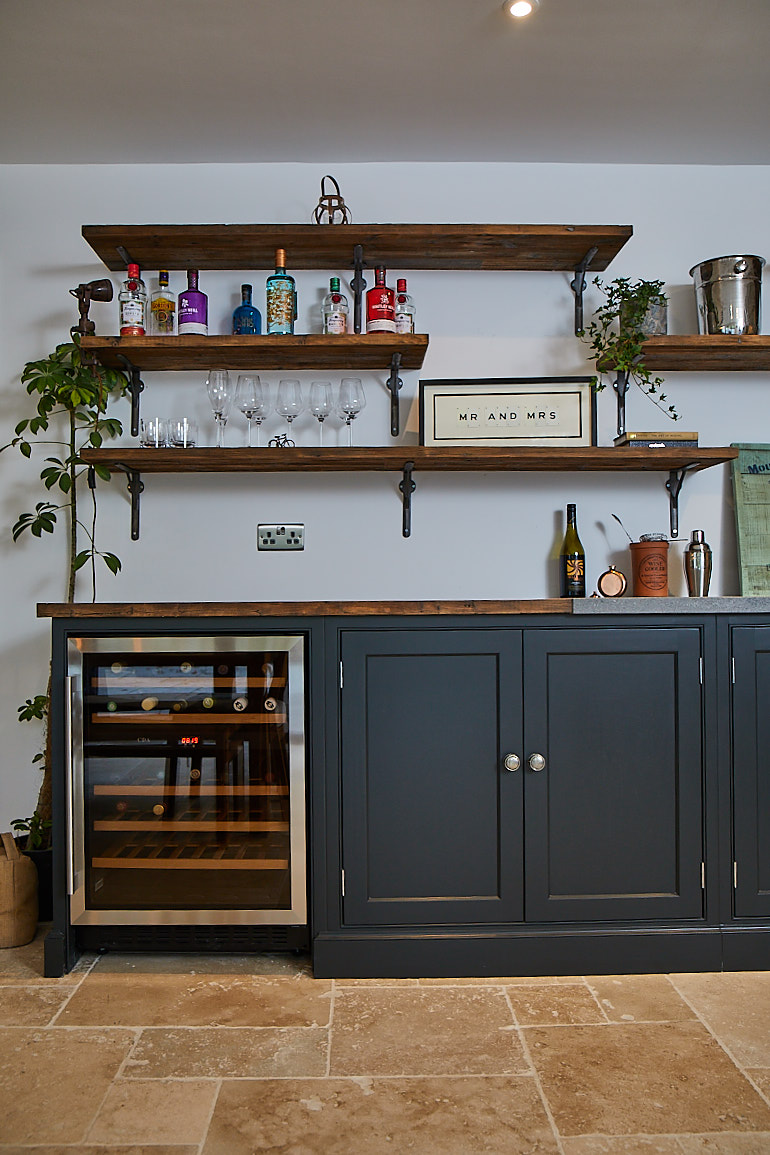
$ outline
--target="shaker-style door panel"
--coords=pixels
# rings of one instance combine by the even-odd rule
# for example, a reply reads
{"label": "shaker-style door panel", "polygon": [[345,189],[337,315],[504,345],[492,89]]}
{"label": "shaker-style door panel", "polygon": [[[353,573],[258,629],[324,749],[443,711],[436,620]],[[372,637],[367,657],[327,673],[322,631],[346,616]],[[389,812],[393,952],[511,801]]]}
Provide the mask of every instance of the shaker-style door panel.
{"label": "shaker-style door panel", "polygon": [[[527,838],[526,915],[527,921],[589,921],[702,916],[702,830],[700,636],[699,629],[648,627],[526,631],[524,644],[525,716],[525,802]],[[530,755],[540,755],[534,769],[529,766]]]}
{"label": "shaker-style door panel", "polygon": [[732,654],[734,662],[733,703],[733,784],[734,806],[735,914],[739,917],[770,916],[770,627],[737,627],[732,630]]}
{"label": "shaker-style door panel", "polygon": [[342,642],[342,731],[344,918],[346,924],[406,925],[514,922],[521,919],[522,852],[521,771],[505,769],[505,755],[520,751],[520,644],[518,634],[449,630],[345,631]]}

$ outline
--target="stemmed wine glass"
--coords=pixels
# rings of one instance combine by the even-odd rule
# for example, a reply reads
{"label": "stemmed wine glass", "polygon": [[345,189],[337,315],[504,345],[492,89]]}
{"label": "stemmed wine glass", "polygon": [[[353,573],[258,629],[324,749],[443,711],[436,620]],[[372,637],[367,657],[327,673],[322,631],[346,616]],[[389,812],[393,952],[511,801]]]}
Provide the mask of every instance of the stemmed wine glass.
{"label": "stemmed wine glass", "polygon": [[337,401],[337,411],[340,417],[344,420],[348,430],[348,446],[352,446],[352,422],[358,414],[364,408],[366,403],[361,381],[357,378],[342,378]]}
{"label": "stemmed wine glass", "polygon": [[262,385],[259,376],[241,375],[238,379],[236,395],[238,407],[248,421],[248,446],[252,447],[252,424],[256,421],[257,429],[257,448],[260,444],[260,427],[269,409],[267,389]]}
{"label": "stemmed wine glass", "polygon": [[217,427],[217,447],[224,447],[224,433],[233,398],[233,391],[228,370],[215,369],[209,371],[207,379],[207,390],[211,406]]}
{"label": "stemmed wine glass", "polygon": [[323,446],[323,421],[331,414],[333,407],[333,396],[331,382],[327,381],[315,381],[311,383],[309,409],[319,422],[319,445]]}
{"label": "stemmed wine glass", "polygon": [[293,379],[284,379],[279,382],[275,408],[277,413],[286,419],[289,429],[289,435],[291,432],[291,423],[305,408],[305,403],[302,394],[299,380]]}

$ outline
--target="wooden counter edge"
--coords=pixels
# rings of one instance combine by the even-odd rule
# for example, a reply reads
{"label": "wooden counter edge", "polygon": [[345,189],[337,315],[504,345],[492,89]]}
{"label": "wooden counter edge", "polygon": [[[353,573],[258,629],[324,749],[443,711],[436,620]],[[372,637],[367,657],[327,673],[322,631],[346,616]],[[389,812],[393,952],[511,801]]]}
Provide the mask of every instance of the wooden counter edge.
{"label": "wooden counter edge", "polygon": [[38,603],[36,616],[43,618],[93,619],[98,618],[130,619],[251,617],[258,618],[289,617],[334,617],[445,615],[510,615],[534,613],[555,614],[572,612],[572,599],[531,599],[527,600],[498,600],[371,602],[301,602],[101,603]]}

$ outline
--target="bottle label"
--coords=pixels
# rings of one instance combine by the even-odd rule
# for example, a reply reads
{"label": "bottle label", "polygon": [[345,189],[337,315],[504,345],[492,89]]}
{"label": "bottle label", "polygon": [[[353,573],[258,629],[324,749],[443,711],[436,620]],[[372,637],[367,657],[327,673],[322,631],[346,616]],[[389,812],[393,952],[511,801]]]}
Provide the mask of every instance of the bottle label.
{"label": "bottle label", "polygon": [[205,295],[194,289],[180,293],[179,302],[178,333],[183,334],[207,334],[207,299]]}
{"label": "bottle label", "polygon": [[151,309],[151,314],[153,330],[157,334],[162,335],[173,334],[174,330],[175,305],[173,300],[165,298],[158,298],[152,302]]}
{"label": "bottle label", "polygon": [[397,312],[395,319],[395,329],[396,333],[405,334],[409,334],[414,333],[414,318],[412,314],[408,313],[401,313]]}
{"label": "bottle label", "polygon": [[568,557],[566,560],[566,579],[569,584],[582,584],[585,579],[585,561],[581,558]]}
{"label": "bottle label", "polygon": [[267,312],[268,332],[292,333],[295,311],[295,298],[292,283],[288,280],[278,278],[268,284],[266,290]]}
{"label": "bottle label", "polygon": [[144,311],[141,301],[127,301],[122,304],[121,311],[121,325],[142,326],[144,319]]}
{"label": "bottle label", "polygon": [[342,334],[346,333],[346,315],[341,312],[334,312],[327,315],[325,319],[325,332],[331,334]]}
{"label": "bottle label", "polygon": [[378,286],[367,293],[367,311],[366,332],[396,332],[395,318],[394,297],[393,291],[383,286]]}

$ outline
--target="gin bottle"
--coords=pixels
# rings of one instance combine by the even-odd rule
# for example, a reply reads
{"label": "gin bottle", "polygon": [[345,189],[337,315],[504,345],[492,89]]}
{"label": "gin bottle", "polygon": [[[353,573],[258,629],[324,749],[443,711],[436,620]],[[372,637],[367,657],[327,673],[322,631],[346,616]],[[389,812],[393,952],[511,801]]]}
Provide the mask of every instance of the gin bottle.
{"label": "gin bottle", "polygon": [[343,334],[347,333],[349,308],[347,298],[340,291],[340,281],[338,277],[330,277],[330,289],[324,300],[322,309],[323,323],[323,333],[328,334]]}
{"label": "gin bottle", "polygon": [[179,335],[190,335],[195,334],[204,335],[208,334],[207,315],[208,300],[206,295],[198,289],[198,270],[191,270],[187,272],[188,288],[179,294],[178,331]]}
{"label": "gin bottle", "polygon": [[152,293],[150,305],[150,326],[152,335],[173,335],[175,328],[175,315],[176,303],[174,297],[169,291],[169,275],[167,270],[160,269],[158,279],[158,288]]}
{"label": "gin bottle", "polygon": [[396,329],[395,320],[395,294],[393,289],[387,287],[385,281],[385,268],[379,265],[375,270],[375,286],[368,290],[366,296],[366,332],[382,332],[395,333]]}
{"label": "gin bottle", "polygon": [[406,334],[411,334],[415,332],[415,307],[413,299],[407,292],[406,278],[398,278],[395,302],[395,324],[397,333]]}
{"label": "gin bottle", "polygon": [[130,263],[127,267],[127,278],[123,281],[119,296],[120,328],[120,336],[126,336],[145,335],[146,329],[147,293],[144,283],[140,278],[140,272],[138,264]]}
{"label": "gin bottle", "polygon": [[295,281],[286,271],[286,254],[284,249],[277,249],[275,259],[275,273],[268,277],[266,283],[267,306],[266,310],[267,334],[293,334],[295,321],[297,314],[297,301]]}
{"label": "gin bottle", "polygon": [[241,304],[233,311],[232,326],[233,335],[251,335],[262,334],[262,321],[260,312],[252,303],[252,286],[244,283],[241,287]]}

